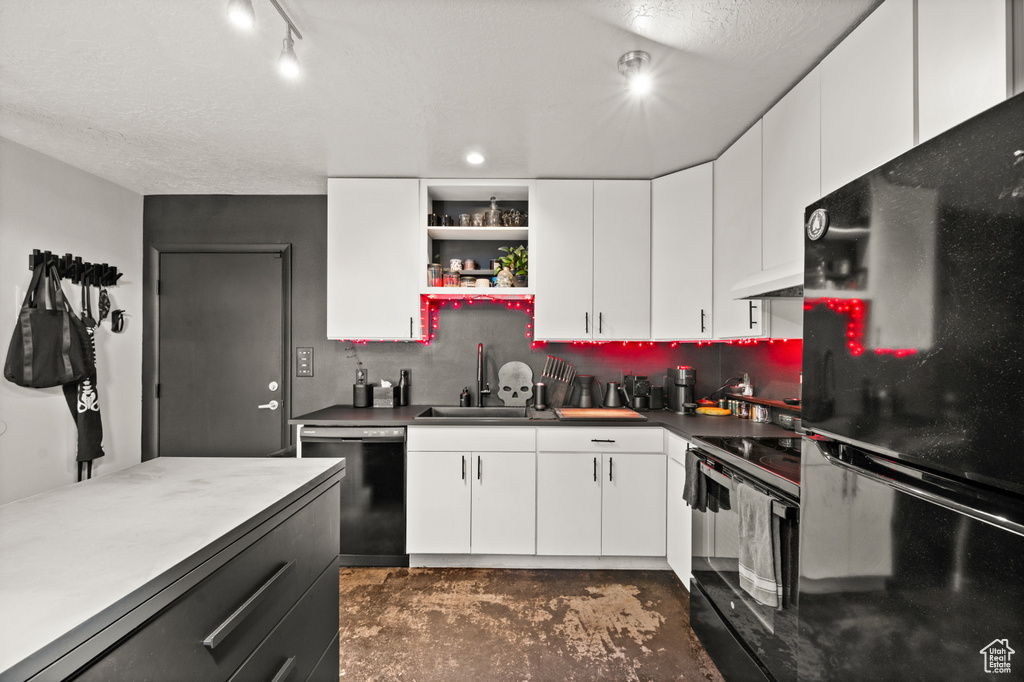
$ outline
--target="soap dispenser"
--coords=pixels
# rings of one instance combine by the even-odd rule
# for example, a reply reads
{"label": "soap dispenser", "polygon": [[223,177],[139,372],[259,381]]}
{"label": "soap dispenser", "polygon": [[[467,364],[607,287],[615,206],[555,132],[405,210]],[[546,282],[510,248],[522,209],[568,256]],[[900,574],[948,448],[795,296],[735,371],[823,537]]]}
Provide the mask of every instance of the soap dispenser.
{"label": "soap dispenser", "polygon": [[470,397],[469,388],[466,386],[460,395],[459,402],[460,407],[469,407],[471,398]]}

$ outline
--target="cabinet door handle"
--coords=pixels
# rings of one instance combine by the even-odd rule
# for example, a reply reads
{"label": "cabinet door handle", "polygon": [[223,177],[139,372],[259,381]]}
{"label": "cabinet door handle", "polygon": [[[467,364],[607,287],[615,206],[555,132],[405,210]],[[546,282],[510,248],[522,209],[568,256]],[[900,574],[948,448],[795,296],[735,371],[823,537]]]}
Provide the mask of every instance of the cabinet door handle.
{"label": "cabinet door handle", "polygon": [[291,571],[295,565],[294,559],[282,567],[255,592],[233,613],[202,641],[205,647],[212,650],[219,644],[240,624],[254,611],[269,592],[273,585]]}
{"label": "cabinet door handle", "polygon": [[478,455],[477,472],[477,480],[481,482],[482,470],[482,460],[481,456]]}
{"label": "cabinet door handle", "polygon": [[585,333],[589,334],[589,312],[585,312]]}
{"label": "cabinet door handle", "polygon": [[464,454],[461,459],[462,459],[462,480],[465,481],[466,479],[466,458]]}
{"label": "cabinet door handle", "polygon": [[706,332],[705,321],[705,312],[702,308],[701,311],[701,333],[705,333]]}
{"label": "cabinet door handle", "polygon": [[595,482],[598,480],[597,465],[597,458],[596,455],[593,459],[593,479]]}
{"label": "cabinet door handle", "polygon": [[294,656],[288,658],[271,680],[271,682],[283,682],[288,678],[294,667],[296,657]]}
{"label": "cabinet door handle", "polygon": [[410,339],[413,338],[413,328],[414,318],[410,316],[410,330],[409,335]]}
{"label": "cabinet door handle", "polygon": [[603,333],[603,313],[599,312],[599,331],[598,329],[599,334]]}
{"label": "cabinet door handle", "polygon": [[591,439],[591,442],[598,443],[614,443],[617,442],[613,439]]}
{"label": "cabinet door handle", "polygon": [[613,481],[613,458],[609,456],[609,481]]}
{"label": "cabinet door handle", "polygon": [[754,315],[755,306],[752,300],[749,304],[748,312],[749,314],[749,328],[753,329],[755,324]]}

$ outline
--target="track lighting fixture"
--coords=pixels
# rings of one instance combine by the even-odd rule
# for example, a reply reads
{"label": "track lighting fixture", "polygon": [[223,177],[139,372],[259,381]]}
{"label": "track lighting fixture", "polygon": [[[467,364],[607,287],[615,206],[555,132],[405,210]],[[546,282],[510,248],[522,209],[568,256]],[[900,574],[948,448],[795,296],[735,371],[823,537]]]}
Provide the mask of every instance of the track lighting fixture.
{"label": "track lighting fixture", "polygon": [[228,7],[228,16],[232,23],[238,28],[246,30],[251,30],[255,24],[255,14],[250,0],[229,0]]}
{"label": "track lighting fixture", "polygon": [[288,78],[293,79],[298,77],[300,73],[300,69],[298,60],[294,50],[294,43],[290,24],[287,28],[286,36],[283,41],[283,48],[279,60],[279,69],[282,75]]}
{"label": "track lighting fixture", "polygon": [[632,51],[624,54],[618,61],[619,72],[626,78],[628,88],[633,95],[640,97],[644,96],[650,92],[652,85],[652,78],[649,70],[650,56],[646,51]]}
{"label": "track lighting fixture", "polygon": [[[286,24],[286,35],[283,41],[283,48],[279,58],[278,64],[281,74],[290,79],[296,79],[300,74],[300,68],[298,59],[294,49],[294,41],[293,36],[301,40],[302,36],[277,0],[269,0]],[[235,25],[244,29],[251,29],[255,24],[255,15],[251,0],[228,0],[228,16]]]}

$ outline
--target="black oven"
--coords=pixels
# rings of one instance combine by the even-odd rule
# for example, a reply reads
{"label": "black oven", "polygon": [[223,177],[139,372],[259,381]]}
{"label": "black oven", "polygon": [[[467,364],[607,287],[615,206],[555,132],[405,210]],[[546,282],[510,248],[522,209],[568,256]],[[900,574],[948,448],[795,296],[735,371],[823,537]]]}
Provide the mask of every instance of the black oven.
{"label": "black oven", "polygon": [[[780,682],[796,679],[798,630],[797,599],[799,523],[799,499],[772,480],[773,474],[755,475],[749,465],[705,445],[688,453],[697,459],[688,473],[695,467],[707,487],[708,504],[694,507],[692,517],[691,626],[727,680],[776,680]],[[740,517],[736,505],[737,487],[742,482],[769,496],[772,515],[778,519],[775,551],[776,581],[781,585],[779,606],[768,606],[756,600],[741,585],[739,561],[741,546]]]}

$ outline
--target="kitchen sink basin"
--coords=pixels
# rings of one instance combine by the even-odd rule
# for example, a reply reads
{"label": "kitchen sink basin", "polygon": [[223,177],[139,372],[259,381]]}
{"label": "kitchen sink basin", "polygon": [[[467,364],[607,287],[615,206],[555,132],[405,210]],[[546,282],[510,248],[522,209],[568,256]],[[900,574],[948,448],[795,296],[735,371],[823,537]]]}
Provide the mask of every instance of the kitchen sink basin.
{"label": "kitchen sink basin", "polygon": [[441,406],[439,407],[430,407],[415,417],[415,419],[462,420],[472,421],[493,420],[500,420],[504,421],[515,420],[529,421],[526,407],[473,407]]}

